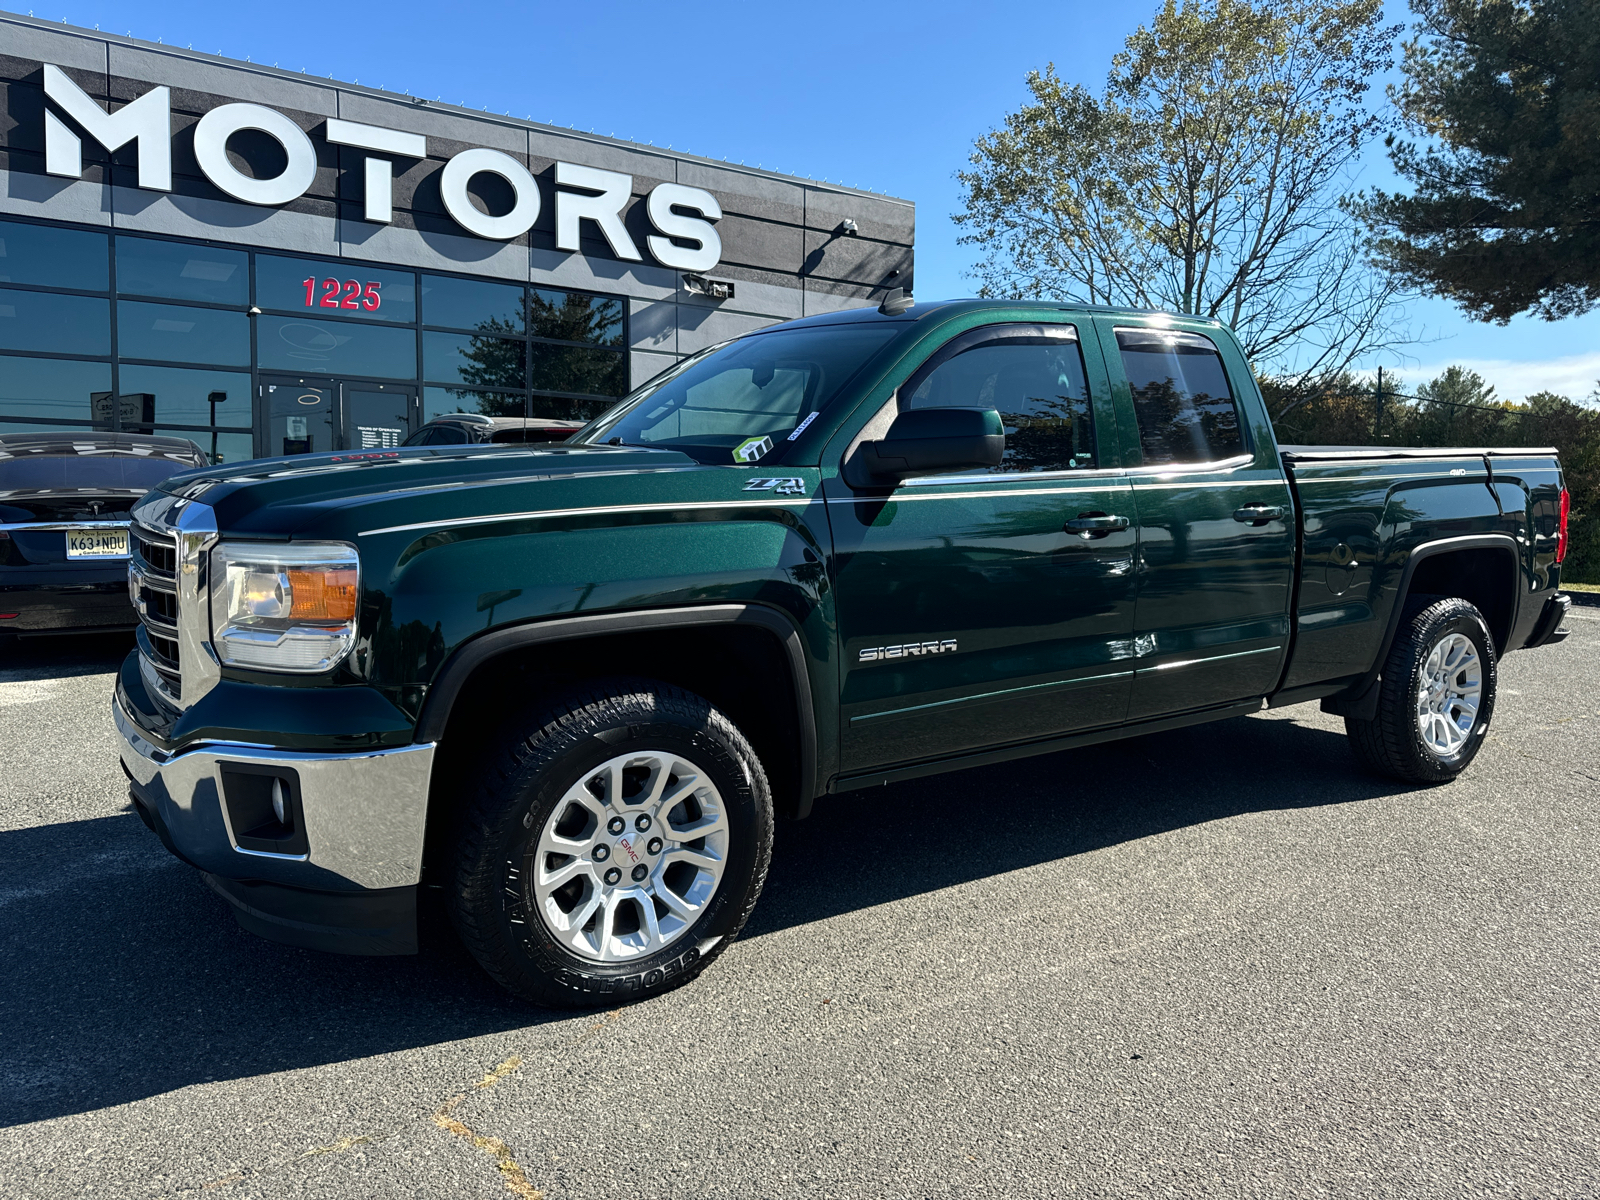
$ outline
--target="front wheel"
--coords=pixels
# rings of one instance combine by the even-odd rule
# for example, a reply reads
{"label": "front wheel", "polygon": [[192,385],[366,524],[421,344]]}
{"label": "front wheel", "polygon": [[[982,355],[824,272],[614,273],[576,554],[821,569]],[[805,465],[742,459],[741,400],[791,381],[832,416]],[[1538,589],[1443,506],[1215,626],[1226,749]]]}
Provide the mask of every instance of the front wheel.
{"label": "front wheel", "polygon": [[1464,599],[1452,598],[1413,600],[1405,615],[1383,669],[1376,715],[1371,721],[1346,718],[1346,730],[1359,757],[1373,770],[1407,782],[1423,784],[1447,783],[1461,773],[1477,754],[1486,738],[1494,706],[1496,686],[1495,646],[1480,610]]}
{"label": "front wheel", "polygon": [[452,911],[463,942],[493,978],[521,997],[556,1007],[583,1007],[662,992],[694,978],[736,936],[756,903],[767,872],[774,830],[770,788],[755,752],[732,722],[704,699],[675,687],[644,681],[615,681],[590,687],[524,723],[485,767],[477,795],[459,826]]}

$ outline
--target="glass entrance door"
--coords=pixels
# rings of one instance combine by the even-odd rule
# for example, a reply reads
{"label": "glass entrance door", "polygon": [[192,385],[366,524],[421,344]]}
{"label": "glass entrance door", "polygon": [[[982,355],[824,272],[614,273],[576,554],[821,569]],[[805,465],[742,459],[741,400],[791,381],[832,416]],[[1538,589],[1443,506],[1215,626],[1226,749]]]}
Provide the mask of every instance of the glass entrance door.
{"label": "glass entrance door", "polygon": [[341,385],[341,425],[344,450],[366,450],[398,448],[416,427],[416,389],[385,384],[360,384],[346,383]]}
{"label": "glass entrance door", "polygon": [[335,418],[337,387],[331,379],[263,379],[261,389],[267,425],[266,457],[273,457],[332,451],[339,448],[335,442]]}
{"label": "glass entrance door", "polygon": [[357,383],[327,378],[264,376],[260,385],[267,428],[267,457],[336,451],[397,448],[419,423],[418,398],[415,386]]}

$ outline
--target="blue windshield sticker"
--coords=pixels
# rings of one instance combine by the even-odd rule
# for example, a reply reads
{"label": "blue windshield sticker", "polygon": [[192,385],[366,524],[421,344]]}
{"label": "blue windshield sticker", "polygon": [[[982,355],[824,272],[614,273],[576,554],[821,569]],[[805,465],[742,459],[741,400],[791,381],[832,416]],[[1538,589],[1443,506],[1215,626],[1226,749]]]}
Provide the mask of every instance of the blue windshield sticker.
{"label": "blue windshield sticker", "polygon": [[817,417],[819,412],[813,411],[796,427],[786,440],[791,442],[796,440]]}

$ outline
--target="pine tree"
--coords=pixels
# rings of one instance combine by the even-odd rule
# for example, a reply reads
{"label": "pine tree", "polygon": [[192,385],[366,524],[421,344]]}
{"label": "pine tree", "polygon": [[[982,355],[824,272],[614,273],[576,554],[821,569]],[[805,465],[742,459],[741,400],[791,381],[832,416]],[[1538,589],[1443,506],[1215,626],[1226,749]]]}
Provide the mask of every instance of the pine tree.
{"label": "pine tree", "polygon": [[1363,211],[1377,234],[1377,252],[1399,278],[1454,300],[1475,317],[1500,322],[1529,311],[1550,320],[1587,311],[1600,303],[1600,0],[1412,0],[1420,36],[1405,46],[1405,83],[1390,93],[1415,140],[1389,140],[1394,167],[1415,186],[1411,195],[1378,193]]}

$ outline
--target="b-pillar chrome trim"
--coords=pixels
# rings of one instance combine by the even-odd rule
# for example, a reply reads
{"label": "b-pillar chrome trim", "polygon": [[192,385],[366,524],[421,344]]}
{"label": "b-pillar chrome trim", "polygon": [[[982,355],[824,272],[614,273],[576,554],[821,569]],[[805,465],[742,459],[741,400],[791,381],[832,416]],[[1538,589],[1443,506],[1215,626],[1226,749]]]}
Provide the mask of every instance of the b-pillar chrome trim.
{"label": "b-pillar chrome trim", "polygon": [[[202,869],[225,878],[254,879],[311,889],[377,889],[415,885],[419,881],[435,744],[429,743],[340,754],[294,751],[232,743],[207,743],[169,755],[152,744],[114,697],[113,715],[121,741],[121,757],[143,801],[153,807],[179,853]],[[309,853],[303,855],[272,854],[241,849],[228,818],[220,766],[227,762],[290,768],[297,776]]]}

